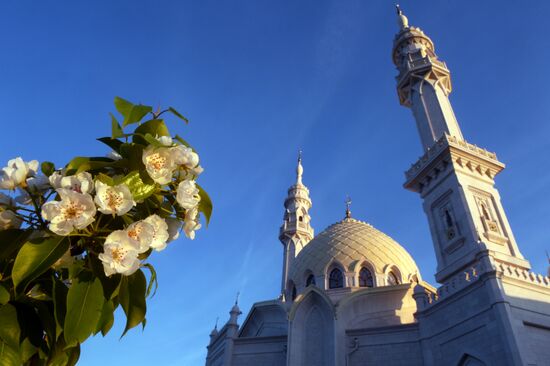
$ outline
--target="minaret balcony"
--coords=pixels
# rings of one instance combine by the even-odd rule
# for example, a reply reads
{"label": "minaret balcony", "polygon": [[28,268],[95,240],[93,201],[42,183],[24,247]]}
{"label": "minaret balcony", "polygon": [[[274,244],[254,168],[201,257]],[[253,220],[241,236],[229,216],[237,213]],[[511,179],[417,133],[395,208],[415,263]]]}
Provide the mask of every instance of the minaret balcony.
{"label": "minaret balcony", "polygon": [[435,58],[428,56],[423,57],[415,59],[407,60],[405,66],[399,68],[400,72],[396,79],[398,83],[398,88],[402,86],[400,85],[405,82],[405,81],[411,73],[417,73],[424,70],[428,70],[434,68],[442,72],[449,74],[449,71],[445,62],[439,60]]}
{"label": "minaret balcony", "polygon": [[465,169],[479,176],[492,181],[497,174],[504,169],[505,165],[497,159],[496,154],[474,145],[456,137],[445,134],[423,155],[413,164],[409,170],[405,172],[406,180],[404,187],[412,191],[422,193],[422,191],[430,186],[434,186],[437,181],[443,176],[450,165],[455,165],[455,169]]}

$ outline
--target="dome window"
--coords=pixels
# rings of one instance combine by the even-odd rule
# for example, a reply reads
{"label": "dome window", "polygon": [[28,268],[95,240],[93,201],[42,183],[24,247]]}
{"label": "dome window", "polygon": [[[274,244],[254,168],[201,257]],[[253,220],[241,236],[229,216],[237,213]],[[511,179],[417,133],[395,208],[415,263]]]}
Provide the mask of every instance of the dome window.
{"label": "dome window", "polygon": [[312,274],[311,274],[307,277],[306,282],[306,287],[311,286],[309,285],[314,285],[314,286],[316,285],[315,276]]}
{"label": "dome window", "polygon": [[330,289],[337,288],[342,288],[343,286],[343,275],[340,269],[336,268],[335,268],[330,272],[329,279],[329,287]]}
{"label": "dome window", "polygon": [[400,284],[400,282],[397,276],[394,272],[395,271],[390,271],[387,276],[387,284],[391,286],[392,286]]}
{"label": "dome window", "polygon": [[369,269],[362,267],[359,273],[359,286],[362,287],[373,287],[374,284],[373,277]]}

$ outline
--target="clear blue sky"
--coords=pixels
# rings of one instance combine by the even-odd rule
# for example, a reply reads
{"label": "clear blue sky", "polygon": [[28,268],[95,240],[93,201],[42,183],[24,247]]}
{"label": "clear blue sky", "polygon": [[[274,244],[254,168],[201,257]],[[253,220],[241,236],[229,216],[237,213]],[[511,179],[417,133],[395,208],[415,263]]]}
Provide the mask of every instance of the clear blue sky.
{"label": "clear blue sky", "polygon": [[[215,209],[210,228],[198,232],[196,241],[178,240],[153,259],[161,284],[156,296],[150,300],[146,330],[135,329],[119,342],[123,324],[120,317],[109,337],[89,340],[83,348],[80,365],[203,365],[209,334],[218,315],[223,325],[238,290],[241,294],[240,306],[246,314],[253,302],[274,298],[279,294],[283,249],[277,238],[287,188],[293,181],[297,149],[304,149],[304,180],[313,198],[312,221],[317,233],[343,217],[345,194],[351,195],[353,216],[369,222],[401,243],[415,257],[425,279],[433,283],[435,260],[427,224],[418,195],[403,190],[404,171],[423,153],[411,112],[398,104],[395,88],[395,70],[390,57],[396,26],[394,7],[391,1],[262,1],[131,1],[3,1],[0,5],[0,31],[2,42],[0,97],[2,136],[0,163],[16,156],[65,163],[74,155],[104,155],[107,151],[93,139],[109,134],[109,113],[114,95],[145,103],[175,106],[192,120],[189,126],[173,124],[173,130],[186,138],[199,150],[206,171],[200,179],[213,198]],[[454,88],[451,99],[466,140],[496,152],[507,168],[496,180],[519,246],[537,272],[546,272],[545,249],[550,249],[550,92],[548,19],[550,1],[409,1],[401,2],[411,24],[423,28],[436,44],[436,51],[452,70]]]}

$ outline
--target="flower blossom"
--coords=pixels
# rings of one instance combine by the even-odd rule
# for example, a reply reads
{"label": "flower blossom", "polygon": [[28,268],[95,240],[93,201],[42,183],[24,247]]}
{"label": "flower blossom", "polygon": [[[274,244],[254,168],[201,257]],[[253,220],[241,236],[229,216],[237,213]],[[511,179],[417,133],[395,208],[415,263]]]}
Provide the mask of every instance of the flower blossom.
{"label": "flower blossom", "polygon": [[118,273],[128,276],[132,274],[138,270],[140,266],[140,262],[138,258],[139,251],[136,245],[136,241],[129,237],[126,230],[116,230],[107,236],[104,246],[104,252],[99,254],[98,257],[102,262],[105,274],[108,276]]}
{"label": "flower blossom", "polygon": [[79,193],[93,193],[94,187],[94,183],[91,174],[87,172],[82,172],[75,175],[68,176],[64,176],[63,171],[55,171],[49,178],[50,183],[55,189],[60,188],[67,188]]}
{"label": "flower blossom", "polygon": [[8,189],[13,190],[19,186],[25,186],[27,177],[31,177],[35,175],[38,169],[38,160],[33,160],[29,162],[24,162],[20,156],[16,158],[8,161],[8,165],[0,170],[0,189]]}
{"label": "flower blossom", "polygon": [[172,179],[174,168],[174,163],[170,148],[166,147],[158,147],[148,146],[143,153],[142,160],[150,177],[157,183],[162,184],[168,184]]}
{"label": "flower blossom", "polygon": [[168,239],[169,239],[168,225],[164,219],[157,215],[153,214],[145,219],[144,222],[150,225],[153,229],[153,234],[152,239],[149,246],[157,251],[160,251],[166,248]]}
{"label": "flower blossom", "polygon": [[180,182],[178,186],[177,191],[176,199],[180,206],[185,209],[190,209],[198,205],[199,201],[200,201],[199,190],[196,186],[195,180],[187,179]]}
{"label": "flower blossom", "polygon": [[169,217],[164,220],[167,224],[167,228],[169,236],[168,237],[167,242],[170,242],[175,240],[179,238],[180,230],[182,229],[183,223],[179,219],[171,217]]}
{"label": "flower blossom", "polygon": [[0,211],[0,230],[5,230],[13,228],[17,229],[21,226],[22,222],[22,221],[13,211],[9,210],[3,210],[5,211]]}
{"label": "flower blossom", "polygon": [[154,233],[154,227],[150,224],[143,220],[132,223],[125,231],[130,239],[135,241],[134,245],[138,248],[138,253],[143,253],[147,251],[153,239]]}
{"label": "flower blossom", "polygon": [[136,203],[133,199],[132,195],[127,185],[123,184],[114,186],[110,186],[100,181],[96,181],[95,186],[96,190],[95,203],[97,204],[99,211],[105,214],[122,215],[126,214],[130,209],[136,205]]}
{"label": "flower blossom", "polygon": [[194,207],[191,209],[186,210],[184,222],[183,226],[183,230],[185,234],[189,239],[193,240],[195,237],[195,231],[200,229],[201,225],[198,220],[198,207]]}
{"label": "flower blossom", "polygon": [[199,158],[198,154],[194,152],[191,148],[183,145],[179,145],[170,149],[173,153],[174,159],[175,164],[179,166],[183,166],[188,169],[192,169],[196,167],[199,162]]}
{"label": "flower blossom", "polygon": [[92,198],[89,194],[78,193],[66,188],[60,188],[56,190],[62,200],[58,201],[52,201],[45,203],[42,207],[42,216],[45,220],[50,221],[49,229],[56,234],[64,236],[68,235],[75,229],[84,229],[95,220],[96,208]]}

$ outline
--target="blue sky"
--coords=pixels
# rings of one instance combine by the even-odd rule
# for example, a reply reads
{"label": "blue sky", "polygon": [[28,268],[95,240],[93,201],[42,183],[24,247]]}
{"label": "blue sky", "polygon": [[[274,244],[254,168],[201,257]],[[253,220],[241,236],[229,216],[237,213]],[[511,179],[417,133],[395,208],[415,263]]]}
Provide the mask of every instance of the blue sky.
{"label": "blue sky", "polygon": [[[135,329],[119,341],[124,324],[121,317],[107,338],[95,337],[84,344],[80,365],[114,364],[203,365],[208,337],[217,316],[223,325],[238,290],[241,294],[240,304],[245,314],[254,302],[279,296],[283,246],[277,240],[287,187],[293,182],[297,150],[304,150],[304,183],[309,186],[313,202],[312,223],[317,233],[343,217],[345,195],[351,195],[353,216],[369,222],[401,243],[415,257],[424,278],[434,284],[435,255],[419,196],[403,189],[404,171],[423,153],[411,112],[399,105],[395,89],[396,72],[390,58],[393,37],[397,29],[393,4],[389,1],[260,1],[5,1],[0,4],[0,27],[3,49],[0,59],[0,99],[2,135],[0,163],[16,156],[65,164],[74,155],[104,155],[107,151],[94,139],[109,134],[109,116],[114,95],[152,105],[174,106],[192,120],[188,127],[174,121],[171,128],[192,143],[199,151],[205,171],[200,182],[210,192],[215,208],[210,228],[198,232],[196,241],[181,239],[151,259],[159,274],[160,288],[149,304],[146,330]],[[495,152],[508,168],[495,180],[520,248],[537,272],[546,272],[545,250],[550,248],[550,122],[549,74],[550,38],[546,35],[550,2],[454,1],[408,1],[401,2],[411,24],[422,28],[435,42],[437,55],[451,68],[454,90],[450,98],[466,140]]]}

